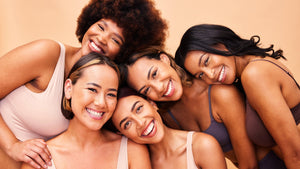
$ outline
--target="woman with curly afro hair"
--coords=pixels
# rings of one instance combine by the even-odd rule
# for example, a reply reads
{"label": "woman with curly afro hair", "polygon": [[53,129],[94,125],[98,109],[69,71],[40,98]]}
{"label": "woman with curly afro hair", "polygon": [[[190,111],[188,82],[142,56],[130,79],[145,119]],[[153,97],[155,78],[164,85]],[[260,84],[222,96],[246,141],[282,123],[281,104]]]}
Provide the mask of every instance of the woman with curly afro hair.
{"label": "woman with curly afro hair", "polygon": [[16,48],[6,54],[0,58],[0,110],[1,114],[0,119],[0,168],[20,168],[20,162],[25,162],[36,168],[45,168],[51,164],[51,156],[45,142],[46,141],[67,129],[68,124],[68,120],[63,117],[60,108],[60,102],[62,97],[63,83],[67,74],[70,72],[71,68],[77,60],[91,52],[95,52],[110,58],[118,62],[122,62],[126,60],[126,56],[138,49],[151,45],[163,45],[165,38],[167,29],[167,25],[160,15],[160,11],[156,9],[153,1],[149,0],[91,0],[83,9],[78,19],[78,23],[76,34],[81,45],[80,47],[69,46],[56,41],[45,39],[37,40]]}

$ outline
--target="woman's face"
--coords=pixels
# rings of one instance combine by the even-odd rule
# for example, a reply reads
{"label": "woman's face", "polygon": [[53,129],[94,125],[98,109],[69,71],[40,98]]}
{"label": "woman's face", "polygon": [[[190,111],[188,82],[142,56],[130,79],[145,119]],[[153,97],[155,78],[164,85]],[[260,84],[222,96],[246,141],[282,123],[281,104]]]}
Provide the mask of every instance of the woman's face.
{"label": "woman's face", "polygon": [[157,109],[153,102],[151,103],[140,97],[135,95],[124,97],[118,100],[118,103],[115,111],[112,117],[112,121],[118,130],[127,137],[131,139],[135,142],[141,144],[154,144],[159,142],[163,139],[164,135],[164,130],[162,121],[159,114],[158,115]]}
{"label": "woman's face", "polygon": [[101,54],[110,58],[114,60],[116,56],[120,51],[121,48],[125,41],[123,34],[123,29],[117,26],[117,24],[113,21],[109,19],[102,19],[97,22],[90,26],[90,27],[85,34],[82,41],[82,45],[83,55],[85,55],[93,51]]}
{"label": "woman's face", "polygon": [[234,56],[224,56],[208,53],[201,51],[191,51],[187,53],[187,55],[184,64],[185,69],[191,73],[195,78],[202,79],[207,83],[210,84],[231,84],[235,81],[236,75],[236,67],[235,60]]}
{"label": "woman's face", "polygon": [[73,86],[72,82],[69,78],[65,83],[65,94],[67,99],[71,99],[71,105],[74,116],[72,120],[77,122],[92,130],[99,130],[107,121],[111,117],[114,110],[117,102],[118,78],[117,74],[114,69],[106,65],[95,65],[85,68],[84,68],[81,76]]}
{"label": "woman's face", "polygon": [[127,81],[130,86],[140,93],[148,97],[152,100],[157,101],[175,101],[179,99],[182,95],[182,91],[183,91],[181,82],[180,78],[175,69],[171,67],[169,58],[164,54],[160,54],[161,60],[153,59],[149,59],[145,57],[139,59],[132,65],[128,67],[128,77]]}

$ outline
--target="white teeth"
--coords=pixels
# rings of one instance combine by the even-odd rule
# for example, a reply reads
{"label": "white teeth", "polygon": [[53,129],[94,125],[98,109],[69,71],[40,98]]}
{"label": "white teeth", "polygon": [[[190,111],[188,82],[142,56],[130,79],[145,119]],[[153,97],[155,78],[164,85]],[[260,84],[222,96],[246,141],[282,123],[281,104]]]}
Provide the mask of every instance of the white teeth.
{"label": "white teeth", "polygon": [[96,50],[99,52],[102,50],[93,42],[91,42],[91,46]]}
{"label": "white teeth", "polygon": [[218,81],[220,81],[221,82],[223,78],[225,71],[225,69],[223,65],[219,78],[218,77]]}
{"label": "white teeth", "polygon": [[88,109],[86,109],[90,114],[96,117],[101,117],[103,114],[103,112],[98,112]]}
{"label": "white teeth", "polygon": [[172,89],[172,82],[170,81],[168,85],[168,89],[167,92],[163,95],[166,96],[167,96],[171,93]]}
{"label": "white teeth", "polygon": [[154,127],[154,122],[152,121],[149,125],[147,129],[146,130],[143,135],[149,135],[153,129]]}

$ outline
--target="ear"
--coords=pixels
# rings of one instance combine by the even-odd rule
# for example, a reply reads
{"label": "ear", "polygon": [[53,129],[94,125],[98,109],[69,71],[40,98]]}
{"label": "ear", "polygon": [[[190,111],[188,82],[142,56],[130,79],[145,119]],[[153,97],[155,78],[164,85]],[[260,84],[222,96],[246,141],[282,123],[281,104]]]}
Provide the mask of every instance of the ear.
{"label": "ear", "polygon": [[149,99],[148,98],[148,102],[153,106],[155,110],[158,110],[158,108],[155,102]]}
{"label": "ear", "polygon": [[64,91],[66,99],[70,99],[72,95],[72,83],[71,79],[67,79],[65,82],[64,89]]}
{"label": "ear", "polygon": [[164,62],[165,63],[169,64],[170,66],[170,60],[168,56],[164,53],[161,53],[160,56],[160,60]]}

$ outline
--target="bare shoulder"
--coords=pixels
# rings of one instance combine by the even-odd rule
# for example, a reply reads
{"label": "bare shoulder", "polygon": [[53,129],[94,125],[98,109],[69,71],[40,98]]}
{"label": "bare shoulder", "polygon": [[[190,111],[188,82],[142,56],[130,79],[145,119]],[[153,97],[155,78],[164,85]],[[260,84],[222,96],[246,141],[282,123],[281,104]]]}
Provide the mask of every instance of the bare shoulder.
{"label": "bare shoulder", "polygon": [[221,99],[226,98],[235,97],[235,95],[239,94],[239,90],[233,85],[212,85],[211,89],[211,93],[212,97]]}
{"label": "bare shoulder", "polygon": [[193,135],[193,149],[200,152],[201,151],[205,152],[206,151],[210,151],[214,149],[219,147],[219,143],[217,141],[214,137],[208,134],[200,132],[194,132]]}
{"label": "bare shoulder", "polygon": [[[278,75],[277,73],[283,71],[279,69],[271,63],[267,61],[255,61],[248,63],[248,64],[243,71],[241,75],[241,79],[243,86],[265,84],[273,84],[270,82],[274,82],[277,78],[276,75]],[[268,60],[279,65],[283,66],[281,62],[280,64],[279,61],[272,59],[274,60]]]}
{"label": "bare shoulder", "polygon": [[235,103],[239,103],[243,101],[242,93],[233,85],[213,85],[211,88],[211,99],[213,103],[214,107],[221,107],[221,109],[228,107],[228,105]]}
{"label": "bare shoulder", "polygon": [[128,139],[128,144],[127,142],[128,148],[128,152],[136,153],[137,152],[148,152],[147,146],[143,144],[139,144],[132,141],[133,140]]}

